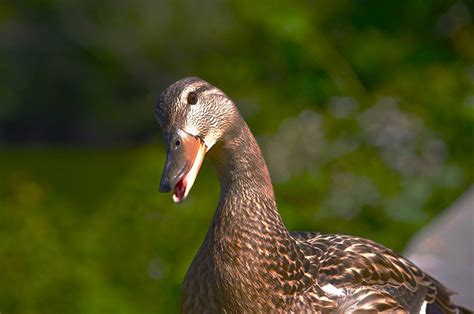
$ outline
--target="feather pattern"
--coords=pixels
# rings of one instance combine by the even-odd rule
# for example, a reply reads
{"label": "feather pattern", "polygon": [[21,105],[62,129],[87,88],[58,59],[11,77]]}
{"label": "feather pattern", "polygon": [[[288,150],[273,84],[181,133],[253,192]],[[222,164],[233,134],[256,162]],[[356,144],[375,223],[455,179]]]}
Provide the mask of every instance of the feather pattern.
{"label": "feather pattern", "polygon": [[[456,313],[457,309],[450,301],[449,297],[452,293],[437,281],[423,272],[412,263],[394,252],[370,240],[344,235],[327,235],[303,233],[290,233],[304,250],[308,246],[317,250],[305,255],[312,263],[320,265],[316,275],[318,284],[322,286],[329,284],[344,291],[344,302],[340,302],[340,308],[345,312],[360,310],[403,310],[411,312],[418,312],[424,301],[437,304],[446,313]],[[347,302],[348,298],[353,301]]]}
{"label": "feather pattern", "polygon": [[[277,208],[270,176],[258,144],[233,103],[221,90],[198,78],[186,78],[173,84],[162,94],[155,110],[159,123],[165,131],[173,127],[197,130],[196,136],[202,138],[210,150],[207,154],[216,168],[221,187],[221,194],[215,214],[206,236],[186,275],[183,285],[181,311],[187,313],[320,312],[342,313],[373,312],[405,312],[416,313],[423,309],[445,313],[454,313],[465,310],[454,305],[449,299],[452,292],[409,261],[387,248],[370,240],[344,235],[330,235],[308,232],[289,232],[284,225]],[[182,102],[190,91],[197,93],[199,99],[196,105],[188,107]]]}

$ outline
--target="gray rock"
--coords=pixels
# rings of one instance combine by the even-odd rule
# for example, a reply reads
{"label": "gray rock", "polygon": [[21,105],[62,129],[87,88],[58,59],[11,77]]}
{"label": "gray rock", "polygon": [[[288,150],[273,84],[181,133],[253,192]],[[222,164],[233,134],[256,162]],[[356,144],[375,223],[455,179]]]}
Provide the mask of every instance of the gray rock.
{"label": "gray rock", "polygon": [[458,305],[462,305],[474,310],[474,185],[466,192],[450,207],[415,236],[408,245],[404,255],[429,274],[436,278],[450,289],[458,293],[452,298]]}

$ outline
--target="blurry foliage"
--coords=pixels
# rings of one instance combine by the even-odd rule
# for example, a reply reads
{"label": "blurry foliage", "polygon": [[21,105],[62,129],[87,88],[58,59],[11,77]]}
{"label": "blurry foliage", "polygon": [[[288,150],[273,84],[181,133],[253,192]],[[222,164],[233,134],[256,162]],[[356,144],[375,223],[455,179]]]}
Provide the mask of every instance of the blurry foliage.
{"label": "blurry foliage", "polygon": [[[272,174],[280,211],[289,229],[345,233],[371,238],[400,251],[412,234],[450,204],[473,181],[474,83],[474,9],[471,1],[412,1],[401,4],[396,1],[189,1],[87,1],[31,0],[0,2],[0,142],[8,145],[0,151],[0,269],[0,313],[149,313],[178,311],[180,282],[209,225],[218,196],[218,184],[206,162],[187,202],[176,207],[169,196],[156,193],[164,155],[163,146],[152,147],[146,143],[159,141],[152,108],[157,96],[167,85],[183,76],[197,75],[223,89],[237,104],[260,142]],[[104,150],[13,148],[23,143],[42,144],[130,147]]]}

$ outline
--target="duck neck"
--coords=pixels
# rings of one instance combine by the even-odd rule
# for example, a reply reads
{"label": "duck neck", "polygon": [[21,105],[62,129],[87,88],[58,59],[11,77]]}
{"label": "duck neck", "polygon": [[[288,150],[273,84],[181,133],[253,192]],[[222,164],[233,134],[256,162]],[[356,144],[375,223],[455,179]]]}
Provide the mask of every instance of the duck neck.
{"label": "duck neck", "polygon": [[[259,282],[261,292],[272,289],[278,273],[287,271],[289,256],[299,256],[295,241],[290,236],[282,221],[277,209],[270,175],[259,147],[245,122],[241,119],[240,123],[236,123],[237,128],[227,133],[227,137],[213,148],[214,152],[210,157],[216,167],[221,187],[220,199],[207,240],[211,246],[211,254],[216,259],[216,263],[219,269],[224,269],[222,276],[226,276],[225,269],[234,270],[225,278],[226,282],[238,281],[236,285],[246,284],[241,282],[247,280],[256,287],[255,281]],[[232,278],[235,274],[239,278]]]}
{"label": "duck neck", "polygon": [[221,142],[216,144],[215,154],[210,156],[216,168],[221,188],[219,204],[214,217],[213,226],[219,230],[225,232],[222,236],[239,236],[228,233],[234,229],[239,229],[239,235],[247,231],[253,233],[264,228],[269,228],[280,234],[287,235],[288,233],[277,210],[274,193],[269,172],[260,149],[246,123],[241,119],[234,130],[229,131]]}

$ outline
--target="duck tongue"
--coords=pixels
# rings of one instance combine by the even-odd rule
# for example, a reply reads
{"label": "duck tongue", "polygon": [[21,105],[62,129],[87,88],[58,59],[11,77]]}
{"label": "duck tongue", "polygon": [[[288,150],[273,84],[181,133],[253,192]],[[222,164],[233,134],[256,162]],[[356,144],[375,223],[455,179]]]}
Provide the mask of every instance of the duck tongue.
{"label": "duck tongue", "polygon": [[186,187],[186,176],[184,176],[175,186],[173,190],[173,197],[172,195],[173,200],[175,203],[179,203],[183,201],[185,197]]}

